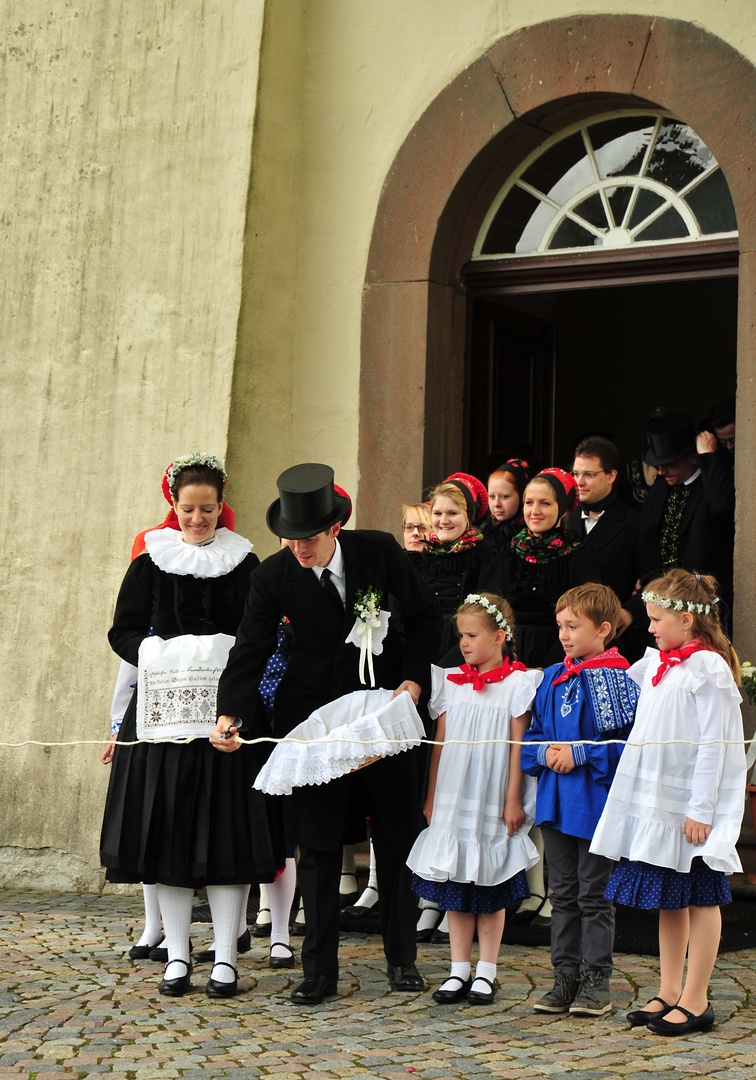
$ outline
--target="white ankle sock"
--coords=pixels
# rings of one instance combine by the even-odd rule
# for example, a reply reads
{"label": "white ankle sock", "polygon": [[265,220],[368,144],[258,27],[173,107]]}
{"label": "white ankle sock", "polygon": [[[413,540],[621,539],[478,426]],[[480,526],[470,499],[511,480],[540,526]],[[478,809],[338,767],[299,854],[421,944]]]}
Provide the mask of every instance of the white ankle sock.
{"label": "white ankle sock", "polygon": [[193,893],[192,889],[167,886],[158,884],[156,890],[165,931],[165,945],[167,949],[169,962],[165,970],[164,978],[170,980],[186,975],[188,969],[184,963],[173,963],[178,960],[189,962],[189,941]]}
{"label": "white ankle sock", "polygon": [[157,894],[157,889],[155,885],[143,884],[143,896],[145,916],[144,928],[141,937],[136,944],[140,946],[157,946],[162,939],[162,929],[160,909]]}
{"label": "white ankle sock", "polygon": [[235,976],[232,968],[236,968],[237,948],[237,933],[244,890],[244,885],[231,885],[227,886],[207,885],[207,894],[213,921],[215,948],[215,961],[210,977],[219,982],[232,982]]}
{"label": "white ankle sock", "polygon": [[490,993],[490,987],[484,982],[480,982],[477,986],[476,983],[479,978],[485,979],[493,983],[496,977],[497,969],[497,965],[487,962],[477,961],[475,978],[471,990],[481,993]]}
{"label": "white ankle sock", "polygon": [[[464,962],[452,962],[450,974],[439,989],[444,990],[459,990],[459,983],[455,980],[460,979],[465,982],[470,978],[471,970],[471,964],[469,960]],[[452,983],[451,979],[455,979]]]}
{"label": "white ankle sock", "polygon": [[[295,858],[287,858],[285,868],[274,883],[267,885],[267,892],[271,916],[271,932],[270,937],[271,943],[289,944],[289,921],[294,894],[296,887],[296,871]],[[271,949],[271,956],[284,957],[289,956],[288,949]]]}

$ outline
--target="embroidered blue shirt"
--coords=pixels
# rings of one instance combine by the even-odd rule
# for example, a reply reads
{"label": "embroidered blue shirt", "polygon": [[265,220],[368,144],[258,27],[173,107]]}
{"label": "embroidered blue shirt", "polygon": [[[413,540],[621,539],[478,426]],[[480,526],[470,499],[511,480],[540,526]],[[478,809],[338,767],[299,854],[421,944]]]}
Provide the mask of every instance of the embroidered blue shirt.
{"label": "embroidered blue shirt", "polygon": [[[532,713],[532,726],[524,735],[525,743],[566,743],[575,740],[626,739],[631,729],[640,689],[623,669],[600,668],[586,669],[557,686],[551,685],[555,677],[563,671],[563,664],[545,668],[544,678],[535,696]],[[538,778],[535,824],[551,827],[569,835],[591,839],[604,806],[622,749],[619,745],[591,745],[579,744],[572,747],[575,766],[569,773],[556,773],[546,765],[546,745],[524,745],[521,757],[523,771]]]}

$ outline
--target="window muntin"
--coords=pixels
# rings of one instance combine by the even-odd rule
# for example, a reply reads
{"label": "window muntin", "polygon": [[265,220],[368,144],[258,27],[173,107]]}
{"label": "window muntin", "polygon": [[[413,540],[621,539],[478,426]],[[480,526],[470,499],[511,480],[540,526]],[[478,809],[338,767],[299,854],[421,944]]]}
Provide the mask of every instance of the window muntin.
{"label": "window muntin", "polygon": [[661,244],[737,235],[736,218],[727,183],[713,154],[689,126],[662,113],[632,111],[596,117],[554,135],[524,161],[496,197],[479,232],[472,258],[487,259],[554,251],[610,249],[635,245]]}

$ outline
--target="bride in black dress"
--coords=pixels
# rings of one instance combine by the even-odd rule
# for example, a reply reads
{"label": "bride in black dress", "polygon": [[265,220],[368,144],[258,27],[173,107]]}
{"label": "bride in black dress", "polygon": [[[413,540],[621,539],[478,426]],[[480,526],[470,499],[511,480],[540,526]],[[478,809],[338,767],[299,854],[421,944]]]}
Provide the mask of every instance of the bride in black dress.
{"label": "bride in black dress", "polygon": [[[285,859],[274,817],[269,815],[265,796],[251,788],[262,759],[251,746],[234,755],[217,754],[206,737],[184,743],[152,742],[122,745],[136,740],[136,692],[127,710],[115,748],[102,829],[101,858],[109,882],[156,881],[169,959],[159,991],[172,996],[183,994],[190,984],[189,936],[193,890],[206,885],[215,936],[215,962],[205,990],[210,997],[229,997],[237,992],[236,947],[240,911],[246,883],[272,882]],[[170,489],[181,530],[154,530],[145,536],[145,552],[132,562],[121,586],[109,639],[116,654],[137,666],[140,643],[152,635],[166,640],[183,635],[236,635],[249,589],[250,574],[259,563],[248,540],[218,525],[226,475],[222,462],[209,454],[195,453],[176,461],[169,474]]]}

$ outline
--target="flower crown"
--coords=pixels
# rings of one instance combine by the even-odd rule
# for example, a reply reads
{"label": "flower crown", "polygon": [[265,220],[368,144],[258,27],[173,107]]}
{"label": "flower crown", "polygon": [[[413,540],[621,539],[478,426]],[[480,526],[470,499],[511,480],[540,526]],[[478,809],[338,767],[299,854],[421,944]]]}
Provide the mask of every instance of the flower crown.
{"label": "flower crown", "polygon": [[514,640],[514,634],[512,629],[499,609],[486,598],[478,594],[469,594],[465,599],[464,604],[476,604],[482,607],[494,620],[499,628],[505,632],[505,640],[510,641]]}
{"label": "flower crown", "polygon": [[204,465],[220,473],[223,479],[224,487],[227,479],[224,462],[214,455],[200,451],[194,451],[175,460],[166,472],[166,479],[169,490],[172,494],[174,485],[179,473],[185,468],[198,465]]}
{"label": "flower crown", "polygon": [[644,603],[675,611],[685,611],[696,614],[709,614],[718,602],[719,598],[715,598],[711,603],[703,603],[678,599],[663,597],[656,593],[651,591],[644,591],[642,594],[642,599]]}

